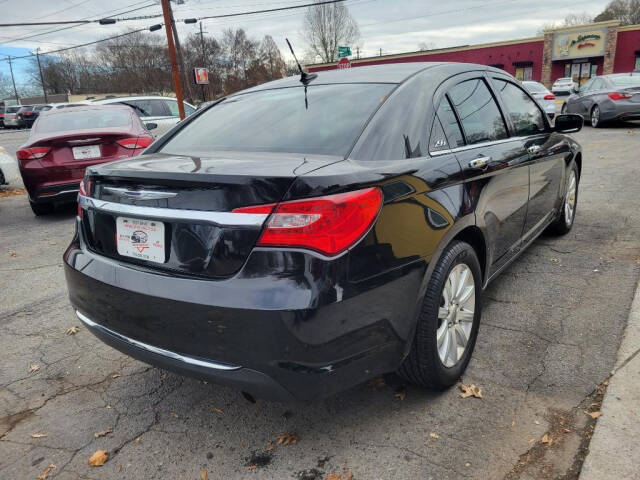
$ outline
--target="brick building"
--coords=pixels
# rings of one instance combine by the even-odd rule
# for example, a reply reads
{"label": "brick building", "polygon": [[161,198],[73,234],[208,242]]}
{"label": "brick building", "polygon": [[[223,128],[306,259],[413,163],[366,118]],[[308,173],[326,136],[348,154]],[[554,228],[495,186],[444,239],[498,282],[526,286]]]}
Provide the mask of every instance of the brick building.
{"label": "brick building", "polygon": [[[521,80],[533,80],[541,82],[549,87],[557,78],[569,76],[582,83],[592,76],[612,73],[629,72],[640,68],[640,25],[620,26],[618,21],[609,21],[570,27],[565,27],[545,31],[543,36],[499,42],[372,57],[351,60],[351,67],[392,63],[442,61],[477,63],[501,68]],[[331,63],[307,65],[308,71],[313,72],[337,68],[337,62]]]}

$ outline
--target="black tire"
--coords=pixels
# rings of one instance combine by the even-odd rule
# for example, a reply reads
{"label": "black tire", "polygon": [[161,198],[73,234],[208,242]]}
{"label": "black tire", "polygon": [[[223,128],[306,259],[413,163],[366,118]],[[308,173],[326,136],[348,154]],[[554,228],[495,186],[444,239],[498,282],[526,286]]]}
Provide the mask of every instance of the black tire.
{"label": "black tire", "polygon": [[[565,187],[565,192],[563,201],[558,216],[548,228],[549,232],[556,235],[565,235],[572,229],[577,211],[579,187],[579,172],[576,164],[573,160],[568,168],[567,179],[567,184]],[[574,206],[570,218],[567,218],[567,210],[565,206],[568,199],[567,192],[572,172],[575,177],[576,184],[575,187]]]}
{"label": "black tire", "polygon": [[[477,255],[473,248],[467,243],[459,241],[454,241],[445,248],[436,266],[429,281],[419,316],[412,346],[409,354],[405,359],[398,372],[404,378],[410,382],[430,389],[441,390],[455,384],[464,372],[471,357],[476,341],[481,313],[482,279],[481,269]],[[475,287],[475,305],[471,329],[465,351],[455,365],[449,367],[445,366],[438,353],[436,332],[441,321],[438,317],[438,312],[443,296],[443,289],[451,271],[459,264],[467,265],[472,273]]]}
{"label": "black tire", "polygon": [[[603,122],[600,118],[601,113],[598,105],[594,105],[590,111],[590,125],[594,128],[600,128],[603,126]],[[594,112],[598,112],[597,113],[594,120]]]}
{"label": "black tire", "polygon": [[33,212],[36,216],[40,216],[49,214],[54,211],[54,204],[50,203],[36,203],[29,201],[30,206]]}

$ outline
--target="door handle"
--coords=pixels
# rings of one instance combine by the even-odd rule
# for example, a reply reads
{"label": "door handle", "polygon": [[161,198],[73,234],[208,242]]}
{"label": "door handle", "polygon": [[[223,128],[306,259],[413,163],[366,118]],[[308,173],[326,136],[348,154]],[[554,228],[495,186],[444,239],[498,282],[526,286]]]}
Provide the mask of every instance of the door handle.
{"label": "door handle", "polygon": [[491,157],[479,157],[475,159],[474,159],[469,162],[469,166],[472,168],[480,169],[484,169],[487,168],[491,160]]}
{"label": "door handle", "polygon": [[532,145],[527,148],[528,153],[531,154],[535,154],[539,152],[540,152],[541,148],[539,145]]}

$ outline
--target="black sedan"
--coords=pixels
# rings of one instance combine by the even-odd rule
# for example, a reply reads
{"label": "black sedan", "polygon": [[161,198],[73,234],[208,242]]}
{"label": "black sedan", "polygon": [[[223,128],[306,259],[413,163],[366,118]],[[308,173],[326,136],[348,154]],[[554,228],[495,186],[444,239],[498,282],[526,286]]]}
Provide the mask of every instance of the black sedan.
{"label": "black sedan", "polygon": [[238,388],[252,395],[281,400],[312,400],[337,392],[381,374],[395,370],[414,383],[439,390],[455,383],[469,362],[477,337],[483,289],[546,229],[561,235],[572,229],[576,208],[582,158],[581,147],[566,133],[580,130],[583,120],[577,115],[559,115],[553,127],[542,110],[514,78],[499,69],[469,64],[410,63],[322,72],[315,78],[290,77],[234,94],[195,113],[154,143],[140,157],[88,168],[80,192],[76,234],[64,257],[70,300],[80,320],[104,342],[145,362]]}
{"label": "black sedan", "polygon": [[31,105],[29,106],[24,106],[18,110],[17,115],[18,126],[22,128],[31,128],[35,121],[38,117],[41,112],[50,110],[53,107],[50,105]]}
{"label": "black sedan", "polygon": [[601,127],[608,122],[613,121],[640,120],[640,72],[615,74],[593,77],[578,89],[567,99],[562,108],[562,112],[579,114],[589,121],[592,127]]}

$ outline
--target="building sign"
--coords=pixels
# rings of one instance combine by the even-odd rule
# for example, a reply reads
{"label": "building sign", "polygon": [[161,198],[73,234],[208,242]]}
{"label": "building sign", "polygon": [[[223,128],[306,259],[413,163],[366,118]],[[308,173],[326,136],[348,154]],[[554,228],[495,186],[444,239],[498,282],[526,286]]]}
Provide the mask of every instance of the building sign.
{"label": "building sign", "polygon": [[195,83],[199,85],[207,85],[209,84],[208,75],[208,69],[206,68],[194,68],[194,75]]}
{"label": "building sign", "polygon": [[552,60],[559,60],[581,58],[603,56],[605,50],[606,32],[607,28],[594,28],[581,31],[555,32],[553,37]]}

